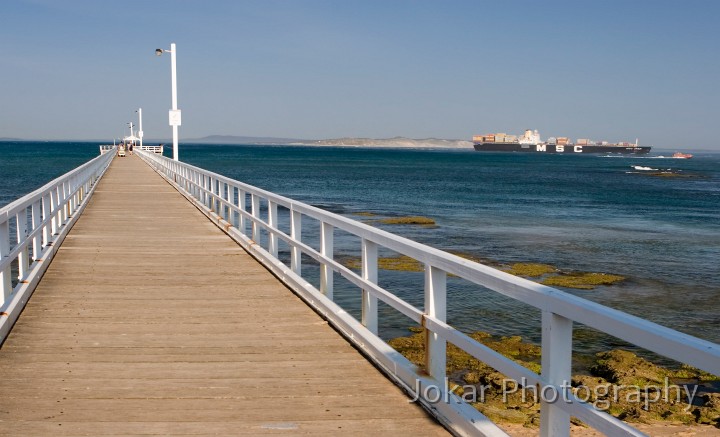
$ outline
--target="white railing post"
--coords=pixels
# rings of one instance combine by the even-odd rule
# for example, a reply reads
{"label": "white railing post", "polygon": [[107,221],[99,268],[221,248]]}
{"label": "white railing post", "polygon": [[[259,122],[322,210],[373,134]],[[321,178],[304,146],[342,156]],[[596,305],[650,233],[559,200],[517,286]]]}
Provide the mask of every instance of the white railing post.
{"label": "white railing post", "polygon": [[77,203],[79,205],[81,204],[84,198],[85,194],[86,184],[84,181],[84,175],[81,175],[80,180],[80,184],[78,188]]}
{"label": "white railing post", "polygon": [[67,191],[67,202],[68,206],[67,210],[68,218],[72,217],[74,210],[74,202],[76,193],[73,192],[74,180],[76,178],[72,177],[68,182]]}
{"label": "white railing post", "polygon": [[238,204],[235,198],[237,190],[235,185],[229,185],[228,188],[229,192],[228,193],[228,203],[232,206],[228,206],[228,210],[229,218],[228,220],[236,229],[239,225],[239,219],[240,218],[236,219],[236,211],[234,207]]}
{"label": "white railing post", "polygon": [[80,177],[74,177],[71,185],[72,199],[72,204],[71,215],[74,214],[77,209],[77,207],[79,203],[80,194],[80,190],[78,186],[77,185],[79,178]]}
{"label": "white railing post", "polygon": [[198,199],[201,204],[205,205],[204,181],[204,177],[205,176],[200,173],[198,173],[197,178]]}
{"label": "white railing post", "polygon": [[216,212],[222,219],[224,216],[224,210],[222,201],[224,197],[224,191],[223,183],[220,181],[218,179],[214,185],[216,194]]}
{"label": "white railing post", "polygon": [[[41,217],[42,207],[41,201],[37,201],[32,204],[32,229],[33,231],[37,230],[39,226],[42,219]],[[42,235],[37,232],[33,238],[33,260],[39,260],[42,249]]]}
{"label": "white railing post", "polygon": [[[21,211],[16,214],[16,233],[18,246],[22,245],[26,242],[27,234],[27,209],[22,207]],[[23,280],[29,269],[29,250],[28,245],[25,245],[18,255],[18,281]]]}
{"label": "white railing post", "polygon": [[548,311],[542,311],[542,322],[541,361],[542,377],[549,383],[561,388],[562,393],[555,390],[541,389],[540,397],[541,403],[540,437],[570,437],[570,415],[557,405],[567,398],[570,386],[572,350],[572,320],[563,317]]}
{"label": "white railing post", "polygon": [[199,201],[201,201],[201,197],[199,187],[199,175],[197,171],[193,170],[191,174],[191,183],[192,193],[193,197]]}
{"label": "white railing post", "polygon": [[61,210],[60,214],[61,218],[60,227],[64,226],[68,219],[69,212],[68,209],[68,204],[67,199],[69,190],[67,181],[63,181],[61,185],[58,187],[59,191],[59,205],[61,206]]}
{"label": "white railing post", "polygon": [[[446,321],[446,291],[447,273],[439,268],[426,264],[425,267],[425,314],[429,316],[444,322]],[[446,340],[442,338],[437,334],[425,328],[426,369],[429,375],[439,381],[443,381],[446,375]]]}
{"label": "white railing post", "polygon": [[[235,193],[233,193],[231,185],[227,183],[226,182],[224,186],[225,188],[225,199],[229,204],[233,204],[233,200],[232,196]],[[232,211],[229,205],[225,205],[225,220],[229,222],[233,221],[231,217]]]}
{"label": "white railing post", "polygon": [[202,202],[202,193],[201,189],[202,185],[201,181],[201,177],[200,173],[196,171],[194,176],[194,180],[195,186],[194,185],[195,194],[195,198],[200,202]]}
{"label": "white railing post", "polygon": [[[325,222],[321,222],[321,255],[329,259],[333,259],[333,242],[334,230],[333,226]],[[320,287],[320,291],[331,300],[333,299],[333,269],[325,263],[321,263]]]}
{"label": "white railing post", "polygon": [[[52,197],[51,192],[42,196],[42,218],[44,222],[51,216],[52,202]],[[52,234],[51,229],[52,226],[50,222],[46,222],[46,223],[43,227],[43,246],[46,247],[50,244]]]}
{"label": "white railing post", "polygon": [[51,221],[51,238],[56,234],[59,227],[58,218],[58,199],[57,188],[55,188],[50,190],[50,214],[52,218]]}
{"label": "white railing post", "polygon": [[[246,192],[238,188],[238,209],[243,212],[246,212],[247,202],[246,197]],[[247,235],[247,230],[246,219],[243,214],[239,214],[238,225],[240,231],[243,235]]]}
{"label": "white railing post", "polygon": [[208,192],[208,191],[210,187],[209,177],[204,175],[203,175],[202,179],[203,193],[203,203],[206,207],[210,208],[210,196]]}
{"label": "white railing post", "polygon": [[[291,209],[291,236],[292,240],[299,243],[302,242],[302,213]],[[298,275],[301,276],[301,256],[302,252],[299,247],[293,245],[291,251],[291,270]]]}
{"label": "white railing post", "polygon": [[204,175],[200,175],[199,183],[200,193],[200,200],[203,205],[207,206],[207,199],[205,190],[206,188],[206,178]]}
{"label": "white railing post", "polygon": [[192,197],[196,199],[197,199],[196,190],[196,188],[195,183],[196,185],[195,171],[191,169],[187,169],[187,190],[191,196]]}
{"label": "white railing post", "polygon": [[[271,229],[276,230],[278,225],[278,212],[277,203],[268,200],[268,223]],[[269,230],[268,241],[268,251],[274,258],[278,258],[278,239],[277,235],[273,232]]]}
{"label": "white railing post", "polygon": [[213,204],[212,209],[215,213],[219,215],[220,213],[220,205],[218,199],[219,194],[220,196],[219,183],[216,179],[211,178],[211,191],[213,195],[212,198],[212,202]]}
{"label": "white railing post", "polygon": [[[72,200],[71,207],[72,205],[71,214],[74,214],[80,202],[80,187],[77,187],[76,183],[73,183],[71,187],[72,192],[73,192],[72,196]],[[77,181],[77,178],[74,178],[74,181]]]}
{"label": "white railing post", "polygon": [[[378,247],[376,243],[363,238],[362,241],[362,278],[377,285],[378,277]],[[362,290],[362,307],[361,320],[363,325],[374,334],[378,335],[378,304],[377,297],[366,290]]]}
{"label": "white railing post", "polygon": [[207,182],[208,208],[212,211],[214,208],[214,200],[213,193],[214,195],[213,185],[213,181],[212,177],[208,176],[207,178]]}
{"label": "white railing post", "polygon": [[216,191],[216,181],[211,177],[209,177],[209,182],[210,190],[209,188],[210,194],[210,207],[209,207],[211,211],[216,212],[216,201],[215,197]]}
{"label": "white railing post", "polygon": [[226,183],[218,181],[218,214],[221,218],[226,219],[226,209],[225,204],[221,201],[225,200],[227,192]]}
{"label": "white railing post", "polygon": [[260,227],[257,223],[260,219],[260,197],[253,193],[251,196],[251,213],[253,217],[252,226],[252,240],[259,244],[260,238]]}
{"label": "white railing post", "polygon": [[222,205],[220,199],[222,198],[222,194],[221,185],[220,181],[215,179],[212,184],[214,195],[213,200],[215,203],[214,207],[214,211],[220,216],[222,215]]}
{"label": "white railing post", "polygon": [[[6,259],[10,252],[10,245],[9,218],[5,212],[4,216],[0,216],[0,260]],[[12,292],[11,271],[10,263],[8,266],[0,272],[0,297],[3,299],[0,302],[0,306],[8,301]]]}

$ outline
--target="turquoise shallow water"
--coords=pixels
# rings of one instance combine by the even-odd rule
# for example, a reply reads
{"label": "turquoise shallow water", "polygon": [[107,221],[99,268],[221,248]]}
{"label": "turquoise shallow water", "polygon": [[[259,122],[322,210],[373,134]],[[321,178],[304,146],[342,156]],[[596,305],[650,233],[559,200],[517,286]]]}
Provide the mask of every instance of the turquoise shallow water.
{"label": "turquoise shallow water", "polygon": [[[629,278],[624,284],[587,291],[567,290],[572,293],[711,341],[720,342],[720,155],[709,154],[688,160],[646,158],[487,153],[464,151],[201,145],[181,145],[181,160],[359,220],[369,220],[355,213],[370,212],[383,216],[421,215],[435,218],[437,227],[378,226],[440,249],[460,251],[500,262],[530,261],[554,264],[562,269],[618,273]],[[0,143],[0,206],[98,154],[97,143]],[[517,334],[537,341],[539,332],[538,311],[450,277],[449,282],[449,321],[465,330],[484,330],[503,335]],[[422,306],[422,274],[380,271],[380,283],[414,303]],[[576,348],[589,352],[623,344],[579,326],[576,335]],[[382,308],[382,334],[385,338],[403,334],[408,322],[388,309]],[[633,164],[677,171],[694,177],[682,178],[652,177],[632,169]],[[357,290],[338,281],[337,297],[357,313]],[[338,239],[336,257],[358,253],[352,239]]]}

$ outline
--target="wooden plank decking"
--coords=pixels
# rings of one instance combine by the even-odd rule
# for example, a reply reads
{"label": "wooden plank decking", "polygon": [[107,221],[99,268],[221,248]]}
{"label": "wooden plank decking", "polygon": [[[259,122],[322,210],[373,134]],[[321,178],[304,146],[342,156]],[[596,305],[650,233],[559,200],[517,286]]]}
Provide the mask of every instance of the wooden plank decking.
{"label": "wooden plank decking", "polygon": [[117,158],[98,187],[89,205],[66,239],[0,352],[0,435],[254,435],[271,434],[362,435],[439,435],[447,432],[401,392],[327,324],[137,157]]}

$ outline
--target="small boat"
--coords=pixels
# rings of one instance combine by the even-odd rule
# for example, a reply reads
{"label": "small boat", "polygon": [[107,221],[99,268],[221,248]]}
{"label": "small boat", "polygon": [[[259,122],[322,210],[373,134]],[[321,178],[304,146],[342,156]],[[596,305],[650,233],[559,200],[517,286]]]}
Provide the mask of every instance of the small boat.
{"label": "small boat", "polygon": [[677,152],[672,155],[672,158],[681,159],[689,159],[693,157],[693,155],[691,154],[687,154],[679,152]]}

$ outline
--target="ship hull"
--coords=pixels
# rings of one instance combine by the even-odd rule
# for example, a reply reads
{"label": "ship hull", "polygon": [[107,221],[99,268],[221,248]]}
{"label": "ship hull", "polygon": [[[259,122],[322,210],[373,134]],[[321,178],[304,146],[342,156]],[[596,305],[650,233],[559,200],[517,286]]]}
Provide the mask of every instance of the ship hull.
{"label": "ship hull", "polygon": [[501,143],[475,143],[474,147],[476,151],[507,152],[549,153],[572,154],[646,154],[650,152],[651,147],[637,147],[633,145],[627,146],[580,145],[570,144],[571,145],[537,144]]}

